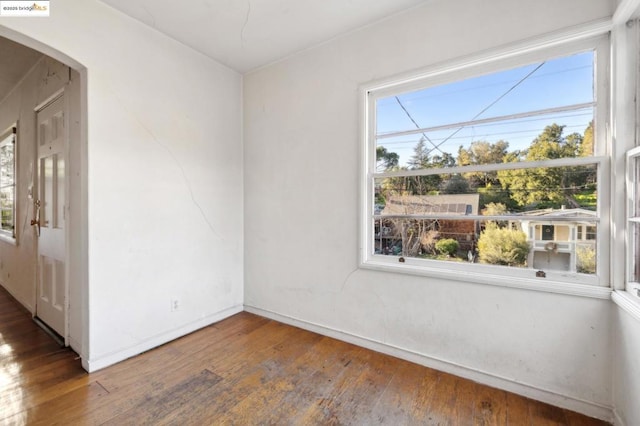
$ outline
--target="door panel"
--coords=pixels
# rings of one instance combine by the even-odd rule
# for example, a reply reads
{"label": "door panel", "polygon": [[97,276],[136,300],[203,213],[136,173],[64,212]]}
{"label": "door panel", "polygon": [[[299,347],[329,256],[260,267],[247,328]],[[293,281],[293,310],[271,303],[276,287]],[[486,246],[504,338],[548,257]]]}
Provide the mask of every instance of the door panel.
{"label": "door panel", "polygon": [[38,133],[38,198],[35,204],[39,211],[34,220],[39,227],[38,254],[38,273],[36,315],[45,323],[63,337],[66,333],[66,298],[67,292],[66,273],[65,208],[66,197],[65,152],[66,136],[64,124],[64,100],[62,96],[37,113]]}

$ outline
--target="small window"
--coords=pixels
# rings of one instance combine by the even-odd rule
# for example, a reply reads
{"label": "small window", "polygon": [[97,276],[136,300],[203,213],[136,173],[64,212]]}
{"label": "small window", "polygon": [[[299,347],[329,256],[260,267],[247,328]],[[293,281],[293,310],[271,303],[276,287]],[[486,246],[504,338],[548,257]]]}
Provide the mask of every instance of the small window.
{"label": "small window", "polygon": [[16,128],[12,127],[0,137],[0,235],[11,239],[15,239],[16,208]]}
{"label": "small window", "polygon": [[[605,37],[556,48],[552,53],[530,52],[517,60],[511,57],[503,61],[436,72],[366,90],[367,114],[365,184],[363,231],[363,266],[426,274],[435,271],[480,273],[510,277],[518,276],[582,284],[604,284],[608,265],[596,255],[606,240],[608,219],[602,217],[599,195],[607,188],[605,127],[607,106],[606,83],[607,43]],[[579,239],[591,240],[594,244],[577,244],[571,237],[575,228]]]}
{"label": "small window", "polygon": [[627,249],[628,257],[627,290],[640,298],[640,147],[636,147],[628,152],[627,157],[627,195],[628,199],[627,214]]}

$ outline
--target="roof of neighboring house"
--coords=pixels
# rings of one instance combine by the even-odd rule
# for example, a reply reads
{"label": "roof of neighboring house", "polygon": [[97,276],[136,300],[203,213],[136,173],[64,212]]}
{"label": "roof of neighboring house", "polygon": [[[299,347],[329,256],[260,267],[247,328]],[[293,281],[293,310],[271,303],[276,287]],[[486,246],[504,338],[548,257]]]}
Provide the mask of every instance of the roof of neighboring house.
{"label": "roof of neighboring house", "polygon": [[523,213],[524,215],[531,216],[558,217],[566,217],[573,218],[596,217],[596,212],[594,211],[580,208],[568,209],[551,209],[545,209],[530,211]]}
{"label": "roof of neighboring house", "polygon": [[388,198],[384,207],[381,212],[382,215],[403,215],[407,214],[418,215],[422,214],[427,215],[436,214],[446,216],[478,215],[479,198],[479,194],[447,194],[445,195],[393,195]]}

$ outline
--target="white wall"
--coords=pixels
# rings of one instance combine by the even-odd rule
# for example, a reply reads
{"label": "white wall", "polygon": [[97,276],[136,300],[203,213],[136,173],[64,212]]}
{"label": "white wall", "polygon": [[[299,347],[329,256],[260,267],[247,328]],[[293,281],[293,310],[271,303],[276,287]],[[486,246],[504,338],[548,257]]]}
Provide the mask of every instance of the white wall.
{"label": "white wall", "polygon": [[615,408],[618,421],[622,424],[631,426],[640,424],[640,405],[638,405],[638,397],[640,393],[640,365],[638,361],[640,352],[640,321],[621,308],[616,308],[613,322],[615,355],[613,359],[614,371],[614,387],[613,398],[615,402]]}
{"label": "white wall", "polygon": [[[241,310],[243,301],[243,196],[241,125],[241,75],[94,0],[58,0],[51,3],[51,17],[42,19],[20,18],[3,20],[0,33],[43,49],[54,57],[66,55],[76,68],[86,67],[86,114],[88,205],[88,282],[85,293],[88,342],[82,355],[84,364],[89,369],[101,368]],[[171,312],[171,300],[179,300],[179,310]]]}
{"label": "white wall", "polygon": [[380,349],[401,348],[401,355],[600,417],[611,415],[610,301],[376,272],[358,269],[359,88],[362,84],[515,41],[612,15],[614,1],[489,1],[461,0],[434,2],[245,75],[244,82],[245,228],[245,305],[251,310],[358,341]]}

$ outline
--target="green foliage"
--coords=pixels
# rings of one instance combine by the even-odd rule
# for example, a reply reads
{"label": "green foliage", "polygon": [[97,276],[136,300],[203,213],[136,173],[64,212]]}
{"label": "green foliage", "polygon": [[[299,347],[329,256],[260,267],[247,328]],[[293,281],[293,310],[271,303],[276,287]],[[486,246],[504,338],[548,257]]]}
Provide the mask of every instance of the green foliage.
{"label": "green foliage", "polygon": [[455,256],[459,248],[459,244],[457,240],[449,238],[450,239],[442,239],[436,242],[435,247],[438,252],[444,255]]}
{"label": "green foliage", "polygon": [[[481,212],[482,215],[487,216],[499,216],[508,213],[507,207],[501,203],[488,203]],[[497,225],[499,227],[504,227],[508,225],[508,221],[490,221],[489,223],[493,225]]]}
{"label": "green foliage", "polygon": [[597,206],[597,194],[595,189],[591,189],[589,190],[583,191],[574,195],[574,198],[580,207],[594,210]]}
{"label": "green foliage", "polygon": [[[567,205],[572,208],[578,206],[573,198],[573,194],[595,180],[595,169],[587,166],[567,167],[503,170],[498,172],[498,177],[504,189],[508,189],[511,193],[511,197],[521,206],[542,202],[555,207],[562,205]],[[538,161],[562,158],[575,157],[579,155],[583,140],[582,136],[576,133],[571,134],[566,137],[563,136],[564,126],[553,124],[546,127],[542,133],[533,141],[524,155],[526,161]],[[512,161],[518,161],[514,157]]]}
{"label": "green foliage", "polygon": [[525,156],[528,161],[533,161],[571,157],[577,157],[577,152],[578,144],[577,140],[580,136],[575,133],[566,138],[563,135],[564,126],[559,125],[555,123],[545,127],[544,131],[532,142]]}
{"label": "green foliage", "polygon": [[377,146],[376,150],[376,154],[377,170],[390,170],[398,166],[399,159],[399,155],[394,152],[390,152],[383,146]]}
{"label": "green foliage", "polygon": [[449,153],[443,151],[442,155],[434,155],[431,159],[431,163],[432,167],[442,168],[453,167],[456,165],[456,159]]}
{"label": "green foliage", "polygon": [[478,252],[480,261],[484,263],[500,265],[519,266],[525,266],[529,248],[526,235],[524,232],[507,228],[500,228],[494,223],[488,222],[486,229],[482,232],[478,241]]}
{"label": "green foliage", "polygon": [[5,230],[12,230],[14,229],[13,214],[12,210],[2,210],[1,213],[1,218],[0,220],[1,228]]}
{"label": "green foliage", "polygon": [[521,209],[516,202],[511,198],[508,190],[504,190],[498,185],[489,184],[484,188],[477,188],[476,190],[480,196],[479,206],[480,210],[484,209],[489,203],[497,203],[505,205],[507,207],[507,211],[517,211]]}
{"label": "green foliage", "polygon": [[[508,152],[509,143],[501,140],[493,144],[486,141],[476,141],[472,142],[469,148],[465,150],[461,145],[458,151],[457,163],[459,166],[489,164],[498,164],[503,162]],[[469,179],[474,184],[480,186],[486,186],[492,183],[498,183],[496,172],[473,172],[463,174],[465,179]]]}
{"label": "green foliage", "polygon": [[[377,200],[378,196],[385,200],[392,195],[405,195],[409,194],[420,195],[433,195],[438,194],[438,188],[433,186],[435,183],[439,183],[441,180],[439,175],[434,176],[414,176],[392,177],[383,179],[380,188],[380,194],[376,193]],[[396,170],[409,170],[405,167],[402,167]]]}
{"label": "green foliage", "polygon": [[579,150],[579,156],[588,156],[593,155],[594,142],[593,135],[594,131],[593,126],[593,121],[591,121],[588,126],[585,130],[584,134]]}
{"label": "green foliage", "polygon": [[507,209],[505,205],[501,203],[495,203],[491,202],[486,205],[482,212],[483,215],[488,216],[498,216],[507,213]]}
{"label": "green foliage", "polygon": [[[440,155],[436,155],[430,156],[431,150],[427,147],[425,138],[421,138],[414,148],[414,153],[407,162],[410,170],[436,168],[444,168],[454,166],[456,162],[455,158],[450,154],[445,152]],[[421,176],[416,176],[409,179],[405,180],[405,189],[407,193],[420,195],[424,195],[429,193],[438,191],[442,183],[442,178],[440,174],[435,175]]]}
{"label": "green foliage", "polygon": [[582,273],[591,274],[595,274],[596,270],[596,255],[595,248],[590,246],[578,246],[576,249],[576,266],[577,272]]}
{"label": "green foliage", "polygon": [[442,185],[442,194],[468,194],[472,192],[468,181],[460,175],[456,174],[451,176],[448,180],[444,181]]}
{"label": "green foliage", "polygon": [[[504,170],[496,172],[475,172],[456,175],[439,174],[424,176],[408,176],[385,179],[375,201],[381,205],[390,194],[408,194],[423,195],[469,193],[473,191],[480,193],[480,210],[492,203],[504,204],[510,213],[531,208],[559,208],[564,205],[570,208],[580,207],[594,209],[596,204],[595,189],[597,169],[591,166],[544,168]],[[512,162],[537,161],[593,155],[594,131],[592,122],[585,130],[583,135],[576,133],[564,135],[565,126],[553,123],[547,126],[531,143],[528,149],[508,151],[509,143],[503,140],[493,143],[486,141],[474,141],[466,148],[460,145],[456,158],[433,147],[426,138],[421,138],[414,148],[413,154],[405,166],[399,166],[399,156],[382,146],[377,147],[377,170],[411,170]]]}

